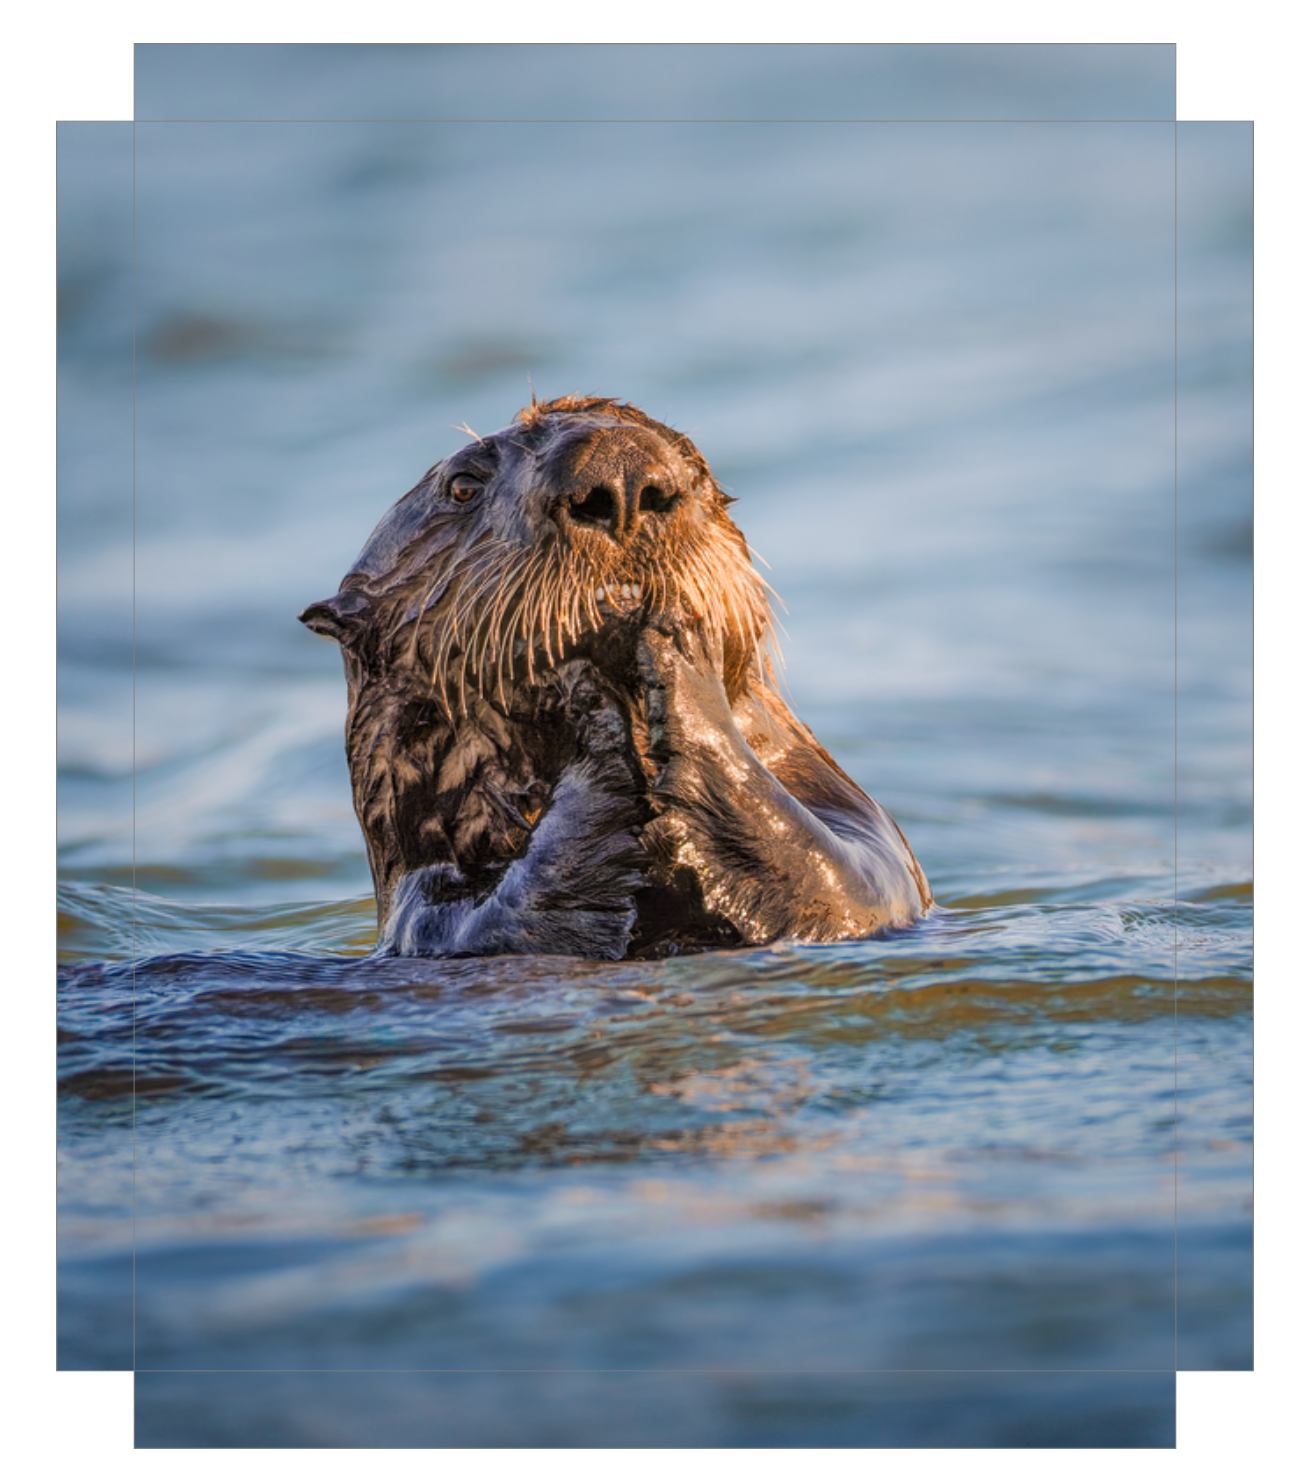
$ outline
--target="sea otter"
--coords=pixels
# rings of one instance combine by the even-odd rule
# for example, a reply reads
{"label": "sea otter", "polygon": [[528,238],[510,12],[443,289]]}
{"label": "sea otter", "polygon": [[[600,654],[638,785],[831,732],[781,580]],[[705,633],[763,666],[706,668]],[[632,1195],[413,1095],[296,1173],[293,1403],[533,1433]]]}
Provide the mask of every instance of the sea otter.
{"label": "sea otter", "polygon": [[355,805],[374,874],[382,955],[566,954],[616,959],[788,938],[832,942],[913,924],[933,901],[924,875],[896,822],[843,772],[779,696],[767,650],[771,622],[766,588],[727,509],[731,502],[690,439],[619,400],[576,395],[530,404],[506,430],[473,441],[436,465],[382,519],[335,596],[307,607],[300,621],[342,645],[348,688],[346,743]]}

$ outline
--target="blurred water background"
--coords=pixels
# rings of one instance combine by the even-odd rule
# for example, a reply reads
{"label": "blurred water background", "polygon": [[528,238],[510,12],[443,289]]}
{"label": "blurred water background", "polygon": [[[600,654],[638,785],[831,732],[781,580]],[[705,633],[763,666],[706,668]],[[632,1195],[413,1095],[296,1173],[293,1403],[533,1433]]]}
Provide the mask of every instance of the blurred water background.
{"label": "blurred water background", "polygon": [[[141,48],[136,125],[60,126],[60,1365],[136,1369],[142,1444],[1171,1444],[1173,1369],[1250,1367],[1251,129],[1173,123],[1171,48]],[[345,694],[336,650],[294,622],[300,608],[334,590],[377,518],[430,464],[524,405],[530,375],[540,397],[579,389],[623,397],[696,438],[783,600],[785,682],[797,712],[908,834],[940,903],[924,926],[886,942],[754,950],[630,967],[554,960],[372,966],[373,905],[342,752]],[[269,952],[346,956],[307,983],[279,973]],[[136,974],[136,958],[215,954]]]}

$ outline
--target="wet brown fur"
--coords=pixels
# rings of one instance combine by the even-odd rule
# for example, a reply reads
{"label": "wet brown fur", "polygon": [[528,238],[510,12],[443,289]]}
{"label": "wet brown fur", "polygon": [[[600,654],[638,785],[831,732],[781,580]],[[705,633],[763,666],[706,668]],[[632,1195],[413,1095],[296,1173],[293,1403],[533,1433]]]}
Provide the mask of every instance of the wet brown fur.
{"label": "wet brown fur", "polygon": [[[707,858],[706,822],[679,832],[680,799],[664,799],[660,780],[675,774],[669,750],[687,717],[666,715],[653,658],[663,634],[675,645],[664,665],[713,666],[712,691],[693,705],[730,709],[731,751],[741,748],[822,818],[876,810],[902,842],[897,826],[844,775],[779,697],[770,661],[771,620],[767,590],[727,509],[731,503],[691,440],[625,402],[574,395],[530,404],[504,432],[476,441],[433,468],[385,517],[335,597],[307,609],[303,621],[342,643],[349,690],[347,746],[355,804],[370,855],[382,928],[400,880],[426,870],[425,901],[482,899],[527,848],[566,768],[590,768],[599,811],[589,822],[620,883],[641,882],[635,944],[667,936],[709,942],[753,940],[744,923],[784,921],[799,872],[772,889],[771,911],[759,910],[752,866],[697,870],[680,861]],[[704,775],[719,764],[703,759],[697,792],[717,794]],[[598,589],[617,594],[626,584],[639,595],[600,603]],[[607,885],[574,883],[569,891],[607,895]],[[913,860],[921,909],[931,897]],[[716,887],[709,877],[729,870],[732,887]],[[728,917],[711,906],[718,894],[731,904]],[[463,481],[476,489],[468,504],[458,500]],[[726,803],[722,798],[702,808],[707,820]],[[603,712],[622,721],[597,731]],[[819,927],[813,936],[853,935]],[[794,915],[810,923],[806,902]]]}

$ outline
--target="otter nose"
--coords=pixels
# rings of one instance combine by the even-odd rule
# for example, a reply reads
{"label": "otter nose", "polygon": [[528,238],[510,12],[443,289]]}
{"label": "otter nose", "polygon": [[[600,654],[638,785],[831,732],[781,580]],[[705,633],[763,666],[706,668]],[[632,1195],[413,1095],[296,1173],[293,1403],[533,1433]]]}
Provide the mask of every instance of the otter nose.
{"label": "otter nose", "polygon": [[671,488],[660,472],[649,472],[634,478],[597,479],[588,489],[572,495],[566,513],[571,521],[582,526],[598,528],[616,539],[622,539],[635,529],[643,517],[649,514],[665,514],[676,502],[677,492]]}
{"label": "otter nose", "polygon": [[569,452],[560,507],[565,523],[598,531],[620,542],[630,539],[648,518],[665,516],[680,499],[679,471],[672,465],[664,447],[634,429],[596,437]]}

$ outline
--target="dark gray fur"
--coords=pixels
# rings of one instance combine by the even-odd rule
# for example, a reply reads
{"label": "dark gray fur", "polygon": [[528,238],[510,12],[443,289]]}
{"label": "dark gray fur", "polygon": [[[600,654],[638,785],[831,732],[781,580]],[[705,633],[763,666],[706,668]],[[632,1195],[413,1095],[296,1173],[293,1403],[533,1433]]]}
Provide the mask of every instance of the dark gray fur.
{"label": "dark gray fur", "polygon": [[354,795],[376,882],[382,953],[403,955],[562,954],[616,958],[795,937],[830,942],[913,923],[932,903],[925,878],[895,821],[840,770],[779,696],[766,653],[767,601],[725,497],[693,443],[634,408],[602,398],[565,398],[526,409],[512,427],[468,446],[440,464],[384,518],[335,597],[308,608],[302,620],[342,644],[349,689],[347,741]]}

